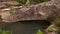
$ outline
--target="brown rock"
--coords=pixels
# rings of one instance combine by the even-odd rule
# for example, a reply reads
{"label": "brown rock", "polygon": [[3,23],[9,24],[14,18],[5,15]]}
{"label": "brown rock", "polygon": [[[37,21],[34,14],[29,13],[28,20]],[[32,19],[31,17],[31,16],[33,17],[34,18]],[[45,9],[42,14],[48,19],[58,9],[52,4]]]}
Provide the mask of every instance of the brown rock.
{"label": "brown rock", "polygon": [[59,8],[60,9],[59,7],[58,9],[58,5],[57,7],[56,3],[52,3],[54,1],[49,2],[46,2],[38,4],[34,6],[29,7],[31,8],[25,8],[27,7],[20,9],[22,10],[19,10],[15,12],[9,16],[4,19],[9,22],[13,22],[25,20],[47,20],[51,22],[55,21],[55,19],[56,19],[59,12],[60,12]]}

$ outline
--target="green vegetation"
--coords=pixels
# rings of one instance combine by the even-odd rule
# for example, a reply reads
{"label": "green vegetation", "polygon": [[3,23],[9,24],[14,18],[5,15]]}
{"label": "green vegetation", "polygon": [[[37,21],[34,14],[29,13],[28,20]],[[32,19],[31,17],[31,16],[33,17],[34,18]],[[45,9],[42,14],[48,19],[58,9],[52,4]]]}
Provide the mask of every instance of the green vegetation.
{"label": "green vegetation", "polygon": [[51,28],[48,28],[49,33],[50,32],[54,32],[55,30]]}
{"label": "green vegetation", "polygon": [[[44,2],[50,1],[48,0],[30,0],[30,3],[33,4]],[[27,0],[14,0],[20,3],[25,4]]]}
{"label": "green vegetation", "polygon": [[37,34],[43,34],[43,32],[39,29],[37,32]]}
{"label": "green vegetation", "polygon": [[12,13],[14,12],[14,9],[12,8],[11,7],[9,12]]}
{"label": "green vegetation", "polygon": [[42,0],[45,2],[50,1],[48,0]]}
{"label": "green vegetation", "polygon": [[25,4],[27,0],[14,0],[20,3]]}
{"label": "green vegetation", "polygon": [[57,22],[58,30],[58,34],[60,34],[60,18]]}
{"label": "green vegetation", "polygon": [[8,30],[0,30],[0,34],[12,34],[12,32]]}

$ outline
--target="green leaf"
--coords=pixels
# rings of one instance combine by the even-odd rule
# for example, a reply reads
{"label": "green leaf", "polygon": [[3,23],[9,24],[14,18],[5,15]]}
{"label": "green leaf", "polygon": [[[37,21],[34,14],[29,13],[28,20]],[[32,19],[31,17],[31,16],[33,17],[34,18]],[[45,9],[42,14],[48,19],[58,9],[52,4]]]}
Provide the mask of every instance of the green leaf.
{"label": "green leaf", "polygon": [[14,11],[14,9],[10,8],[10,11],[8,12],[13,13]]}
{"label": "green leaf", "polygon": [[54,32],[55,30],[51,28],[48,28],[49,33],[50,32]]}
{"label": "green leaf", "polygon": [[37,33],[38,34],[43,34],[43,32],[39,29]]}

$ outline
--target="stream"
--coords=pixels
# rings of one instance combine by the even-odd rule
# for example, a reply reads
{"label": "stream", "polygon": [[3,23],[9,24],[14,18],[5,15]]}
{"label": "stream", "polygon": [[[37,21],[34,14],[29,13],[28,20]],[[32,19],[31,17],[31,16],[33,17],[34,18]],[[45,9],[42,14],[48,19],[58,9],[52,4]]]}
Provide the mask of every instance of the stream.
{"label": "stream", "polygon": [[36,20],[30,20],[28,21],[21,21],[13,23],[9,23],[2,26],[0,26],[0,29],[3,30],[8,30],[12,31],[12,34],[36,34],[39,28],[40,30],[41,28],[41,32],[42,31],[47,28],[50,24],[48,21],[42,20],[44,21]]}

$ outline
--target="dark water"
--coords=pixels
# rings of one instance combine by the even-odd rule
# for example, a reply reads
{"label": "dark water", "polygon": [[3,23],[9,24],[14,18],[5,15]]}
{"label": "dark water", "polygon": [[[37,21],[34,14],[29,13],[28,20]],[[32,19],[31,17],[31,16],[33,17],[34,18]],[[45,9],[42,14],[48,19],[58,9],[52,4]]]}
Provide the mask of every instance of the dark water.
{"label": "dark water", "polygon": [[12,34],[36,34],[37,30],[40,29],[43,31],[43,30],[47,28],[50,24],[48,21],[44,21],[34,20],[35,21],[32,20],[30,21],[22,21],[13,23],[9,23],[0,28],[0,29],[5,30],[11,30],[12,32]]}

